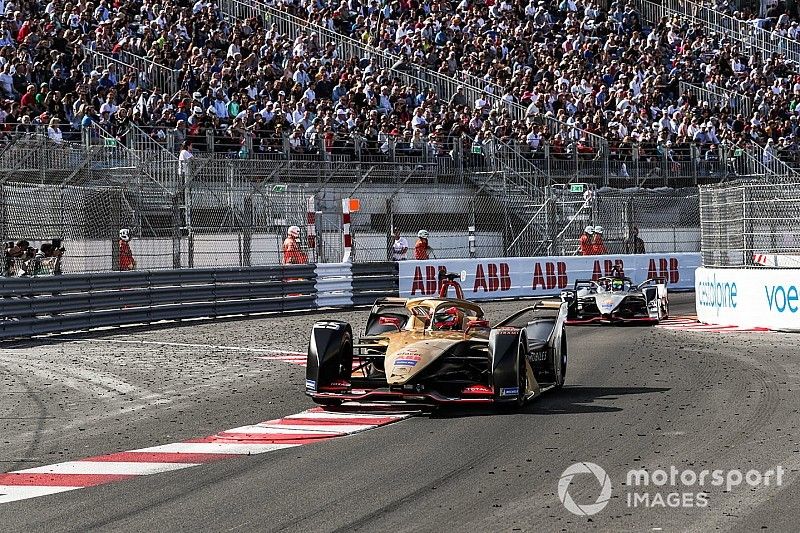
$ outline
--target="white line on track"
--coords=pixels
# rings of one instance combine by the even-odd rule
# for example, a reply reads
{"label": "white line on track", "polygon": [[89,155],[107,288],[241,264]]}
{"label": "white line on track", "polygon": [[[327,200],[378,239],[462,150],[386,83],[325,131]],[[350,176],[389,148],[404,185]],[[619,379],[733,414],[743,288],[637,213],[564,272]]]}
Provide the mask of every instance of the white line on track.
{"label": "white line on track", "polygon": [[118,462],[71,461],[16,471],[20,473],[38,473],[71,474],[130,475],[147,475],[181,469],[199,465],[201,463],[177,463],[129,462]]}
{"label": "white line on track", "polygon": [[50,495],[62,492],[79,489],[83,487],[45,486],[18,486],[0,485],[0,504],[32,498]]}
{"label": "white line on track", "polygon": [[200,453],[237,454],[241,455],[256,454],[297,446],[297,444],[279,444],[273,443],[265,444],[219,443],[215,442],[209,443],[201,443],[181,442],[133,450],[135,452],[155,452],[178,453]]}
{"label": "white line on track", "polygon": [[251,348],[235,346],[217,345],[192,343],[169,342],[132,339],[94,339],[90,340],[84,340],[72,341],[78,343],[88,343],[97,342],[116,343],[131,344],[154,345],[195,348],[200,348],[224,350],[242,351],[260,353],[295,355],[301,355],[305,357],[306,353],[283,350],[267,348]]}

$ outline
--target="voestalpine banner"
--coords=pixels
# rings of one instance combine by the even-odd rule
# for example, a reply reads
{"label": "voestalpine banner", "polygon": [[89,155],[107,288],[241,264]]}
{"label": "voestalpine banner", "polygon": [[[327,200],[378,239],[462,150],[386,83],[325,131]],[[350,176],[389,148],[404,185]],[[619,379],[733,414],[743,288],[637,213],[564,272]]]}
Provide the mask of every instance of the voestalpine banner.
{"label": "voestalpine banner", "polygon": [[793,331],[800,331],[800,269],[757,268],[745,269],[729,269],[699,268],[695,273],[696,291],[696,307],[699,321],[726,326],[738,326],[750,328],[760,327],[774,330]]}
{"label": "voestalpine banner", "polygon": [[420,261],[400,261],[399,266],[400,285],[399,290],[401,297],[419,297],[438,294],[438,274],[442,269],[449,273],[458,273],[465,298],[472,300],[486,300],[509,297],[533,297],[559,294],[562,289],[571,288],[576,280],[595,279],[611,274],[615,267],[637,283],[656,277],[665,277],[671,290],[694,290],[694,274],[701,261],[699,253],[676,253],[668,254],[581,256],[517,258],[451,259]]}

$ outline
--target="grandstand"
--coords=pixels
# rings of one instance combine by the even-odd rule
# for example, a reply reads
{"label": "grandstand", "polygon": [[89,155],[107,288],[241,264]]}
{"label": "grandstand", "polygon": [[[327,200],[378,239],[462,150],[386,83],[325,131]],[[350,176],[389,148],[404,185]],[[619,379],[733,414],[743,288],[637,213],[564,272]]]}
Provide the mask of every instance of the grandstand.
{"label": "grandstand", "polygon": [[[305,225],[307,197],[314,196],[320,211],[320,259],[339,258],[337,199],[350,196],[364,197],[364,210],[353,216],[357,260],[386,260],[384,238],[393,224],[412,234],[420,227],[441,231],[443,257],[464,255],[461,242],[469,226],[477,226],[481,256],[572,254],[584,223],[594,221],[610,228],[609,243],[621,243],[637,225],[652,251],[699,250],[698,185],[747,178],[783,180],[799,172],[800,58],[798,15],[779,3],[762,13],[743,2],[633,1],[424,2],[355,0],[340,4],[307,1],[88,2],[84,4],[55,1],[7,5],[0,31],[0,120],[4,125],[0,170],[3,207],[0,228],[3,239],[63,237],[76,244],[64,259],[64,271],[108,269],[117,227],[130,226],[140,242],[140,266],[151,268],[277,263],[279,241],[288,224]],[[588,203],[582,195],[575,183],[598,191]],[[183,148],[194,156],[186,162],[178,158]]]}

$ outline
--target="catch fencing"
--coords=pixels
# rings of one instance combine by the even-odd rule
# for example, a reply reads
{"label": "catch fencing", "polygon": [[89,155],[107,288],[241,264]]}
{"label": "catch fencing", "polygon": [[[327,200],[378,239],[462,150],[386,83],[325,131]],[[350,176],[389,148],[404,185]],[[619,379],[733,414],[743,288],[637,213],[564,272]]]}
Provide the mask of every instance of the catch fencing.
{"label": "catch fencing", "polygon": [[734,183],[704,186],[700,190],[700,214],[702,237],[701,251],[704,267],[800,267],[800,237],[797,232],[800,219],[800,183],[762,183],[738,181]]}

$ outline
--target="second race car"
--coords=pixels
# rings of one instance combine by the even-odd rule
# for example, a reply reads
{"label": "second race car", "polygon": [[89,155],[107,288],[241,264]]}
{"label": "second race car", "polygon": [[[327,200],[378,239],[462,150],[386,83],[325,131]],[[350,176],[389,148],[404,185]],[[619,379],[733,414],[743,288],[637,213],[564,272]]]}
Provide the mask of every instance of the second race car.
{"label": "second race car", "polygon": [[[518,406],[548,389],[560,387],[564,385],[567,362],[567,345],[564,325],[568,305],[556,299],[541,300],[520,310],[491,327],[479,305],[464,299],[454,274],[449,274],[441,282],[440,296],[421,298],[381,298],[376,301],[367,320],[364,336],[354,342],[352,327],[346,322],[331,320],[317,322],[312,329],[307,358],[306,393],[320,404],[337,404],[347,400],[401,400],[406,402],[436,404],[453,403],[482,403]],[[449,286],[456,290],[456,298],[446,297]]]}
{"label": "second race car", "polygon": [[598,323],[604,324],[615,323],[657,323],[669,316],[669,301],[666,281],[663,277],[649,279],[637,286],[628,277],[602,277],[596,280],[576,280],[573,290],[566,290],[561,293],[562,300],[568,305],[567,325]]}

